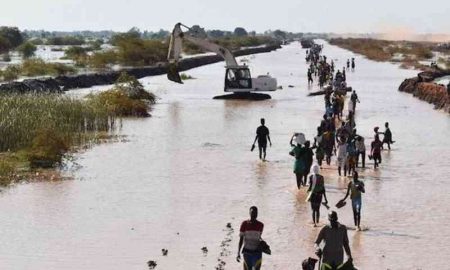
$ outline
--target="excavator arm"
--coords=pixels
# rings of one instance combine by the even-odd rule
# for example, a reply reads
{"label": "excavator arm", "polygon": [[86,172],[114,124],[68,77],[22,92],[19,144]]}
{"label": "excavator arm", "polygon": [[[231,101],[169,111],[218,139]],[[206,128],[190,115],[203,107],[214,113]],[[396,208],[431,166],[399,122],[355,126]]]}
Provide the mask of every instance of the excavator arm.
{"label": "excavator arm", "polygon": [[190,28],[180,23],[177,23],[174,28],[172,32],[169,46],[168,57],[168,61],[169,63],[167,76],[169,80],[179,83],[183,83],[181,79],[178,72],[178,63],[181,57],[182,47],[182,41],[186,40],[198,46],[204,50],[207,51],[213,52],[221,56],[225,61],[227,66],[239,66],[234,56],[228,49],[218,45],[210,41],[206,38],[202,38],[197,35],[191,31],[187,32],[183,32],[181,26],[189,30]]}

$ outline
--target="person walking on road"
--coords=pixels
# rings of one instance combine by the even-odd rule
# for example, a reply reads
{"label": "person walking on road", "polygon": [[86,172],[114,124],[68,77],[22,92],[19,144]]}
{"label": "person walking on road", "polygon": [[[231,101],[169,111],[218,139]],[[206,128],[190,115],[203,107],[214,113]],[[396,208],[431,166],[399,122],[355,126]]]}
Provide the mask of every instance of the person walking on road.
{"label": "person walking on road", "polygon": [[260,123],[262,125],[258,127],[256,131],[256,136],[252,146],[252,150],[254,147],[257,140],[258,142],[259,156],[260,160],[261,160],[265,161],[266,157],[267,140],[268,141],[269,141],[271,147],[272,145],[271,140],[269,134],[269,130],[265,125],[265,119],[261,118]]}
{"label": "person walking on road", "polygon": [[311,203],[312,215],[314,226],[315,228],[319,222],[320,216],[320,209],[322,202],[322,196],[325,200],[325,205],[329,204],[327,200],[323,176],[319,174],[320,170],[319,165],[315,164],[312,167],[313,172],[309,179],[309,184],[308,193],[309,191],[308,199]]}
{"label": "person walking on road", "polygon": [[[302,141],[300,140],[304,139],[304,135],[300,133],[296,133],[291,137],[290,144],[292,146],[292,150],[288,153],[292,156],[295,157],[294,167],[293,171],[296,176],[296,180],[298,189],[300,189],[303,183],[303,179],[307,176],[307,163],[306,158],[307,152],[305,147],[302,147]],[[293,142],[294,138],[295,138],[297,142],[297,146]],[[302,137],[302,139],[299,138]]]}
{"label": "person walking on road", "polygon": [[364,184],[363,182],[359,180],[357,171],[356,173],[355,171],[353,175],[353,180],[349,183],[347,188],[347,192],[345,196],[341,201],[345,201],[349,195],[351,199],[354,219],[354,223],[356,228],[360,231],[361,229],[360,225],[361,217],[362,197],[362,193],[365,193],[365,189]]}
{"label": "person walking on road", "polygon": [[341,175],[341,170],[343,167],[344,171],[344,176],[348,175],[347,174],[347,156],[348,156],[346,139],[343,137],[341,137],[338,143],[337,150],[337,159],[338,173],[340,177]]}
{"label": "person walking on road", "polygon": [[376,169],[382,161],[381,155],[381,151],[383,144],[380,140],[378,135],[375,135],[374,140],[371,144],[371,154],[370,158],[374,160],[374,169]]}
{"label": "person walking on road", "polygon": [[244,259],[244,270],[257,270],[261,269],[262,259],[262,251],[258,249],[261,241],[261,236],[263,231],[264,225],[263,223],[257,220],[258,214],[258,209],[256,206],[252,206],[249,211],[250,219],[242,222],[240,229],[240,238],[238,248],[238,253],[236,258],[237,262],[241,262],[241,249]]}
{"label": "person walking on road", "polygon": [[356,167],[360,166],[359,165],[359,160],[361,159],[362,164],[362,168],[365,168],[365,163],[366,149],[364,139],[362,136],[357,136],[355,144],[356,146],[358,155],[357,156]]}
{"label": "person walking on road", "polygon": [[379,132],[384,135],[382,143],[384,147],[385,142],[388,146],[389,151],[391,149],[390,145],[394,143],[394,141],[392,141],[392,134],[389,127],[389,123],[387,121],[385,124],[385,131],[383,133]]}
{"label": "person walking on road", "polygon": [[[335,211],[331,211],[328,215],[328,217],[330,224],[323,227],[320,231],[315,242],[316,255],[321,258],[322,266],[321,270],[326,270],[339,269],[339,267],[342,267],[344,260],[344,249],[350,263],[354,260],[353,259],[351,253],[347,231],[347,229],[345,225],[339,223],[337,214]],[[324,245],[323,249],[320,248],[320,244],[324,241]]]}
{"label": "person walking on road", "polygon": [[353,90],[353,91],[350,98],[351,102],[349,105],[349,106],[352,105],[352,111],[355,112],[356,110],[356,104],[357,102],[360,103],[360,101],[358,97],[358,95],[357,95],[355,90]]}

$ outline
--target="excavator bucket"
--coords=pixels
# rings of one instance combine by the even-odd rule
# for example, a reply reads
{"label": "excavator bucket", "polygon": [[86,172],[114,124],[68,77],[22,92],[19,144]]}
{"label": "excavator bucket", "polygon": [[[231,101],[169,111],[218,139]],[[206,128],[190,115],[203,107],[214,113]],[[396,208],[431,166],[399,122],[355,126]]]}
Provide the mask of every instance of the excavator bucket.
{"label": "excavator bucket", "polygon": [[171,81],[178,83],[183,84],[183,83],[180,76],[178,71],[177,64],[175,63],[171,63],[168,65],[167,74],[167,78]]}

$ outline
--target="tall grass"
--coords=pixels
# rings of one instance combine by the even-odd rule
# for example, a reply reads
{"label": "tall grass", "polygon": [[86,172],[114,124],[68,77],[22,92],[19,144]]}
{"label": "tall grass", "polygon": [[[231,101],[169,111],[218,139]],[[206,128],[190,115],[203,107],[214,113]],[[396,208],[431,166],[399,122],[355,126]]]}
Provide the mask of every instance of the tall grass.
{"label": "tall grass", "polygon": [[83,100],[78,100],[73,98],[55,95],[0,95],[0,152],[9,151],[15,151],[32,147],[33,141],[38,135],[43,136],[48,136],[53,133],[68,145],[86,143],[87,133],[108,131],[114,128],[114,120],[106,108],[92,102]]}
{"label": "tall grass", "polygon": [[64,155],[76,146],[84,146],[105,138],[105,133],[115,130],[115,117],[130,116],[144,117],[149,116],[150,105],[155,103],[156,99],[155,95],[144,90],[143,85],[134,77],[123,72],[112,89],[95,95],[91,95],[84,99],[77,99],[61,95],[47,94],[43,95],[31,94],[22,95],[16,94],[0,94],[0,186],[13,181],[17,177],[16,172],[19,167],[26,167],[25,171],[31,167],[47,168],[60,164]]}

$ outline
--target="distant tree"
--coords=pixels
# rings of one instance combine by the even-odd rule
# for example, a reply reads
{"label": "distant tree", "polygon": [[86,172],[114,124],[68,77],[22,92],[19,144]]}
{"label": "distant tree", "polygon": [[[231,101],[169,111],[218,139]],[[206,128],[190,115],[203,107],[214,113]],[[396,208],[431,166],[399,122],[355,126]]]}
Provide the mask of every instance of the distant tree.
{"label": "distant tree", "polygon": [[250,36],[255,37],[256,35],[256,31],[251,31],[247,34]]}
{"label": "distant tree", "polygon": [[67,58],[74,59],[81,57],[86,57],[86,49],[80,46],[73,46],[65,50],[65,55]]}
{"label": "distant tree", "polygon": [[200,27],[199,25],[195,25],[190,28],[189,33],[193,34],[198,37],[204,37],[204,39],[207,35],[205,29]]}
{"label": "distant tree", "polygon": [[272,32],[275,38],[281,40],[285,40],[287,36],[287,33],[281,30],[276,30]]}
{"label": "distant tree", "polygon": [[207,32],[208,36],[212,37],[213,38],[219,38],[225,36],[225,32],[220,30],[210,30],[208,31]]}
{"label": "distant tree", "polygon": [[247,32],[244,28],[240,27],[236,27],[234,31],[234,35],[239,36],[237,37],[247,36],[248,34]]}
{"label": "distant tree", "polygon": [[136,27],[132,27],[128,32],[124,33],[119,33],[112,36],[110,43],[115,46],[124,41],[131,40],[141,39],[141,34],[140,30]]}
{"label": "distant tree", "polygon": [[40,38],[35,38],[31,39],[28,41],[35,45],[43,45],[44,43],[44,41]]}
{"label": "distant tree", "polygon": [[102,39],[96,39],[96,40],[89,42],[90,48],[90,50],[96,51],[101,49],[101,47],[104,43]]}
{"label": "distant tree", "polygon": [[18,46],[23,43],[24,40],[22,35],[18,28],[16,27],[8,27],[2,26],[4,27],[0,27],[0,36],[7,39],[9,42],[11,46],[11,48],[14,48]]}
{"label": "distant tree", "polygon": [[128,30],[127,35],[131,37],[140,38],[142,34],[139,28],[135,27],[132,27],[132,28]]}
{"label": "distant tree", "polygon": [[158,32],[144,31],[142,35],[142,38],[147,39],[163,39],[167,38],[170,34],[170,32],[163,29],[160,29]]}
{"label": "distant tree", "polygon": [[37,47],[35,45],[30,42],[25,42],[17,48],[21,55],[26,59],[31,57],[34,56],[35,52],[37,49]]}
{"label": "distant tree", "polygon": [[11,48],[11,44],[8,39],[2,36],[0,36],[0,53],[8,52]]}
{"label": "distant tree", "polygon": [[56,37],[51,37],[47,39],[47,44],[50,45],[83,45],[85,42],[84,38],[76,36],[54,36]]}

